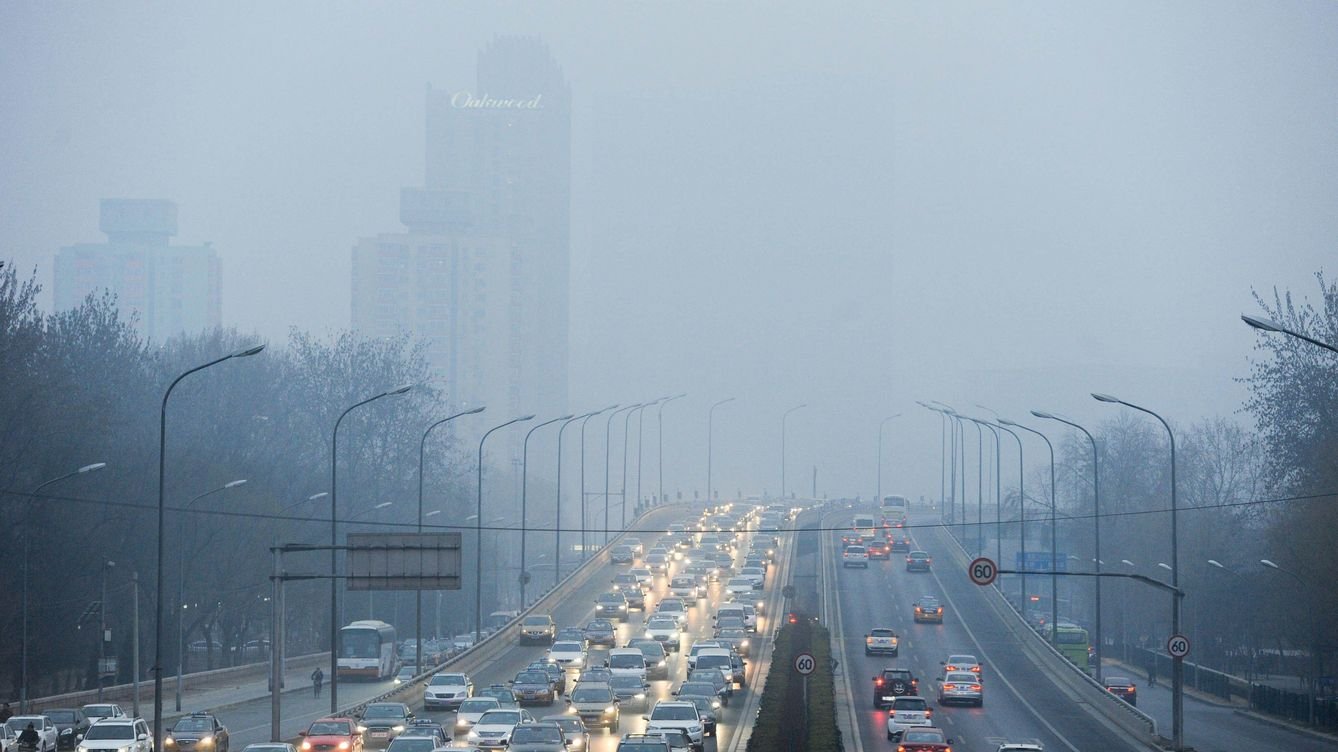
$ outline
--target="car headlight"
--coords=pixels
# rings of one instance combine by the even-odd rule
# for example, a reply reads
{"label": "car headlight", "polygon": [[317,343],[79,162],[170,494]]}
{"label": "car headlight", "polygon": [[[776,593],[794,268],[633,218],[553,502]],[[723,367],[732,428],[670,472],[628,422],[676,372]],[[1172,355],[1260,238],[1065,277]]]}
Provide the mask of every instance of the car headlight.
{"label": "car headlight", "polygon": [[745,639],[740,642],[741,647],[747,647],[749,644],[749,640]]}
{"label": "car headlight", "polygon": [[[339,743],[338,748],[342,750],[351,748],[350,741],[344,740]],[[309,745],[307,748],[310,749]]]}
{"label": "car headlight", "polygon": [[358,732],[363,733],[364,733],[368,730],[366,726],[364,725],[359,725],[357,728]]}
{"label": "car headlight", "polygon": [[198,742],[201,746],[210,746],[213,742],[213,738],[211,735],[207,735],[200,738]]}
{"label": "car headlight", "polygon": [[176,743],[174,737],[169,736],[164,739],[164,746],[175,746]]}
{"label": "car headlight", "polygon": [[311,749],[311,745],[310,741],[303,740],[299,748],[305,752]]}
{"label": "car headlight", "polygon": [[402,733],[405,729],[405,725],[397,725],[392,728],[397,733]]}
{"label": "car headlight", "polygon": [[646,696],[644,693],[638,693],[635,695],[635,699],[640,700],[644,700]]}
{"label": "car headlight", "polygon": [[480,738],[478,731],[472,730],[468,733],[467,737],[469,741],[478,741]]}
{"label": "car headlight", "polygon": [[606,714],[611,714],[615,712],[617,708],[613,705],[606,707],[603,712]]}
{"label": "car headlight", "polygon": [[717,709],[721,706],[719,701],[717,700],[716,700],[712,702],[712,707],[713,709]]}
{"label": "car headlight", "polygon": [[665,660],[661,660],[657,663],[657,667],[663,667],[667,664]]}

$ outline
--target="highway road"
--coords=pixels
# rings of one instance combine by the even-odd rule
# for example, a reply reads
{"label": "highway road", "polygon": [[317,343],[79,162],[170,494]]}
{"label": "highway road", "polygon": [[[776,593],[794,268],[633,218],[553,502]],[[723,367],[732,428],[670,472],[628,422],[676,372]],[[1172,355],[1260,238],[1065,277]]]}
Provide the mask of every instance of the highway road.
{"label": "highway road", "polygon": [[[765,636],[773,629],[777,611],[781,608],[779,580],[783,551],[778,551],[777,565],[770,568],[765,591],[771,599],[766,614],[759,621],[758,637],[753,640],[755,657],[761,647],[766,652],[747,664],[748,684],[735,694],[719,719],[718,739],[706,744],[707,750],[728,750],[739,730],[740,718],[753,718],[757,706],[747,701],[756,696],[758,671],[770,649],[770,639]],[[713,605],[724,601],[721,583],[712,583],[709,595],[690,611],[687,633],[682,640],[682,652],[670,657],[670,680],[650,681],[651,694],[645,707],[623,707],[621,733],[639,733],[646,727],[642,717],[657,700],[671,699],[671,689],[686,677],[685,652],[694,640],[711,638]],[[628,566],[605,566],[603,572],[596,572],[579,591],[550,612],[560,627],[583,626],[593,618],[595,596],[609,589],[614,574],[627,570]],[[233,745],[269,741],[269,702],[267,697],[220,712],[233,733]],[[543,657],[547,647],[514,645],[472,676],[478,690],[495,683],[503,684],[533,660]],[[328,697],[317,700],[304,692],[298,697],[286,694],[282,727],[285,737],[292,738],[311,721],[328,713]],[[341,704],[350,705],[378,695],[393,686],[391,682],[341,684]],[[454,725],[453,711],[423,711],[420,689],[414,689],[403,698],[420,717],[432,717],[449,730]],[[616,625],[619,645],[642,632],[645,614],[632,611],[627,621]],[[681,508],[651,516],[640,528],[661,530],[673,521],[686,522]],[[591,749],[595,752],[614,752],[618,737],[600,730],[593,733]],[[651,609],[666,593],[668,578],[659,576],[647,604]],[[528,708],[537,717],[565,711],[565,701],[549,707],[540,706]],[[590,659],[593,665],[603,661],[606,650],[591,648]],[[638,533],[647,548],[659,537],[658,533]],[[569,673],[569,689],[575,678],[575,671]]]}

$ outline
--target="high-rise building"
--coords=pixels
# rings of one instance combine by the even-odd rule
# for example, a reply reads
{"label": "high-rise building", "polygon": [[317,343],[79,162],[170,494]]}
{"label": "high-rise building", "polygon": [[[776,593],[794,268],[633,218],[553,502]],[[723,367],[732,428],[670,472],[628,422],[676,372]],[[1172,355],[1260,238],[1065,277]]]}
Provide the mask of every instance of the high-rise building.
{"label": "high-rise building", "polygon": [[177,234],[177,205],[170,200],[105,199],[100,202],[100,229],[108,236],[107,243],[82,244],[61,248],[55,259],[53,293],[55,310],[75,309],[89,294],[114,293],[122,315],[135,317],[136,330],[149,341],[159,343],[178,334],[195,334],[221,325],[221,270],[217,252],[208,244],[197,246],[171,245],[170,238]]}
{"label": "high-rise building", "polygon": [[427,89],[425,186],[402,189],[400,219],[407,231],[360,239],[353,250],[352,325],[364,335],[387,336],[406,332],[429,343],[428,355],[453,405],[487,405],[491,415],[500,418],[526,413],[559,414],[567,403],[570,164],[570,93],[562,72],[544,43],[534,38],[507,37],[495,40],[478,55],[477,83],[473,90]]}

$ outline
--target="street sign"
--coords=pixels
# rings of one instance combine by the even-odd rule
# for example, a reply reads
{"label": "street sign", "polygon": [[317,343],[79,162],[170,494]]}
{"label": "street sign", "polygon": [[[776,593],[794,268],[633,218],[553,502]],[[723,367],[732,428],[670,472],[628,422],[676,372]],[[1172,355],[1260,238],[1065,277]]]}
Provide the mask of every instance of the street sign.
{"label": "street sign", "polygon": [[445,533],[351,533],[347,535],[348,557],[346,584],[349,590],[461,590],[461,532]]}
{"label": "street sign", "polygon": [[1168,638],[1166,645],[1167,652],[1174,658],[1184,658],[1190,651],[1190,641],[1185,635],[1175,634]]}
{"label": "street sign", "polygon": [[972,561],[968,567],[968,573],[971,581],[980,586],[987,586],[993,583],[997,576],[997,567],[994,561],[985,557],[981,557]]}
{"label": "street sign", "polygon": [[797,672],[804,676],[808,676],[814,671],[815,665],[815,659],[811,654],[806,652],[796,655],[793,666]]}

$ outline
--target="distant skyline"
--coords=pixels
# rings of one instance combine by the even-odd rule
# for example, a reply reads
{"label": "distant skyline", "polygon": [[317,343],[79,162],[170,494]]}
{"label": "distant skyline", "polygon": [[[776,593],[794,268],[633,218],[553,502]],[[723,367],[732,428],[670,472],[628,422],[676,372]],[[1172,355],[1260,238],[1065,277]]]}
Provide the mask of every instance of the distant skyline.
{"label": "distant skyline", "polygon": [[497,35],[539,35],[572,81],[571,409],[690,393],[666,410],[666,471],[686,493],[704,486],[705,407],[713,398],[740,397],[717,415],[715,470],[722,492],[778,490],[780,412],[801,401],[814,406],[790,418],[789,471],[836,495],[873,494],[877,418],[904,412],[889,428],[883,490],[919,495],[938,490],[938,418],[915,407],[916,398],[989,405],[1019,419],[1035,406],[1094,422],[1113,417],[1086,394],[1106,390],[1146,403],[1182,423],[1238,411],[1255,335],[1236,318],[1276,286],[1315,300],[1314,273],[1332,264],[1338,228],[1338,4],[1222,2],[1036,3],[1021,5],[844,3],[830,7],[702,3],[332,6],[313,1],[244,8],[222,3],[10,3],[0,7],[1,173],[0,256],[41,281],[49,308],[53,258],[60,247],[97,237],[97,200],[106,197],[170,197],[179,204],[183,244],[213,242],[227,271],[222,322],[282,343],[291,327],[327,334],[349,326],[350,244],[396,225],[400,187],[423,184],[425,88],[473,90],[475,52]]}

